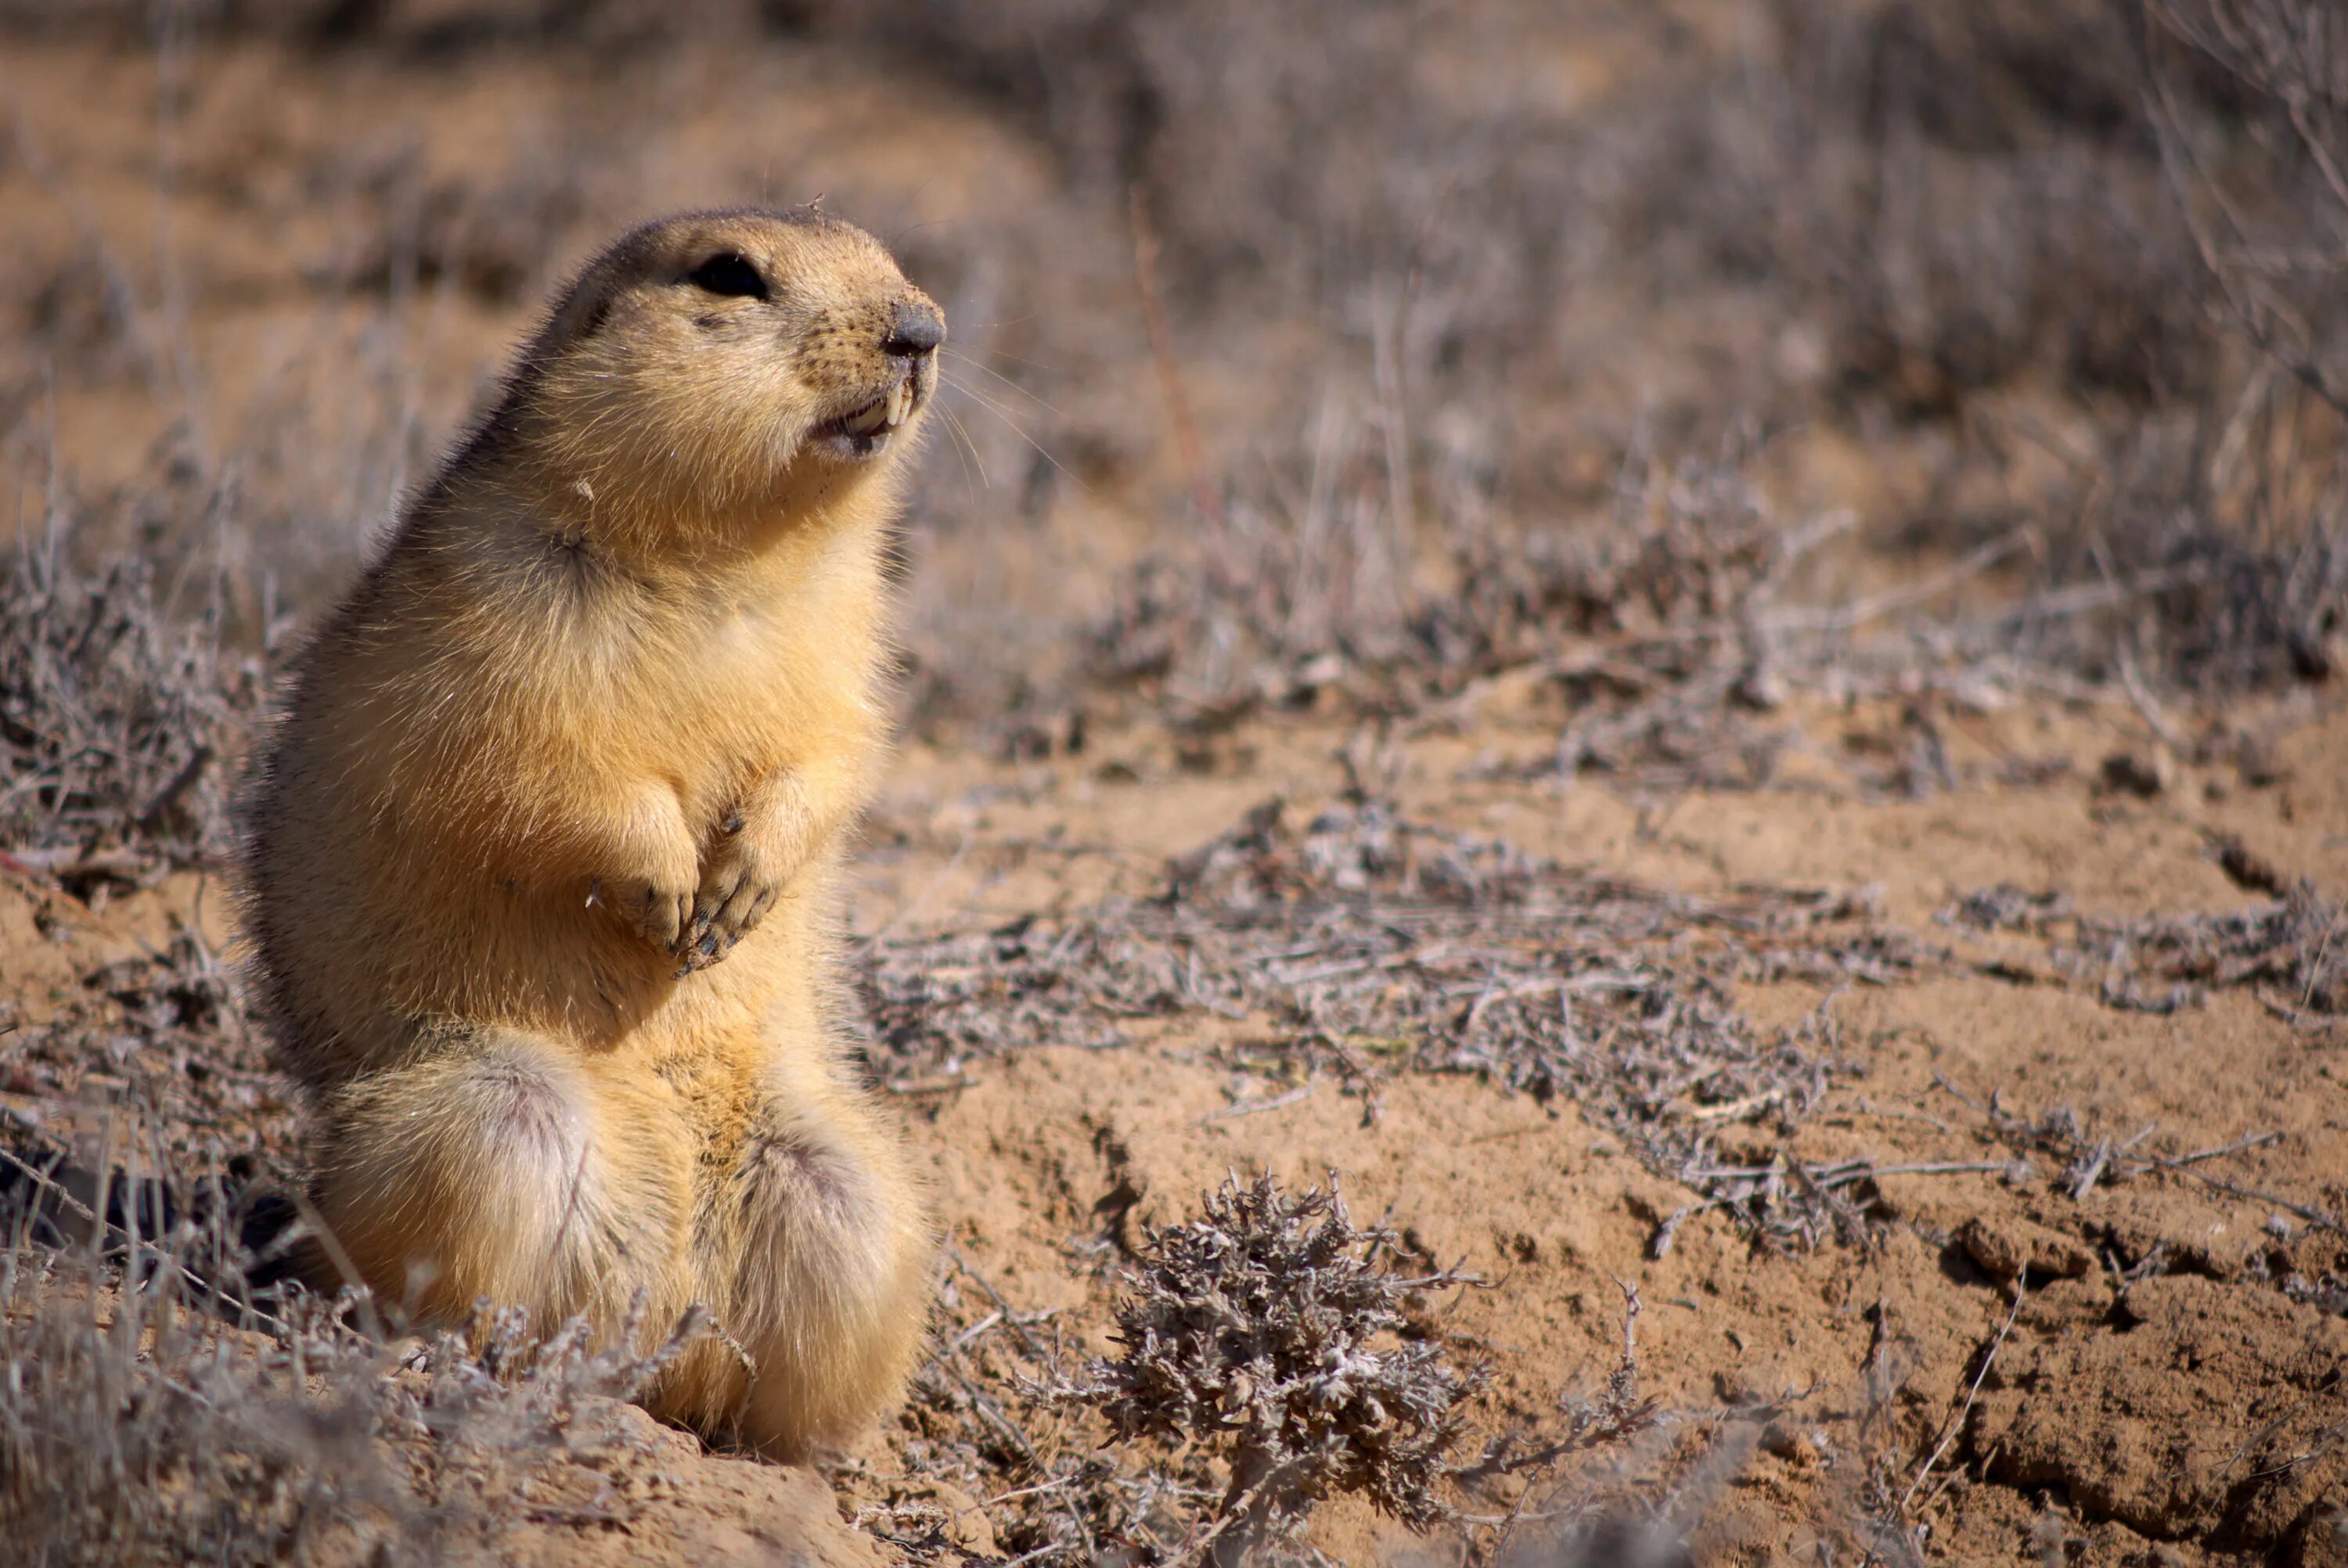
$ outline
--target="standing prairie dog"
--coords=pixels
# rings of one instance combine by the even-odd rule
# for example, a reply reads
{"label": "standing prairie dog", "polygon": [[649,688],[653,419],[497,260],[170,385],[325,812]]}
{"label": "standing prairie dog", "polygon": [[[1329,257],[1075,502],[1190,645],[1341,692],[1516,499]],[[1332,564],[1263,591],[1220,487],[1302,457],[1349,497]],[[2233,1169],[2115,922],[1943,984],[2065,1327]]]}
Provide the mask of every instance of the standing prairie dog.
{"label": "standing prairie dog", "polygon": [[560,297],[486,418],[405,513],[387,548],[304,654],[250,802],[248,917],[287,1063],[316,1103],[317,1205],[339,1253],[376,1293],[425,1324],[462,1323],[479,1297],[525,1308],[541,1332],[576,1313],[612,1335],[641,1292],[654,1336],[700,1302],[733,1341],[696,1341],[646,1398],[655,1412],[787,1459],[850,1432],[898,1395],[925,1323],[931,1242],[906,1154],[844,1059],[837,912],[842,832],[866,801],[884,743],[885,534],[907,448],[934,389],[943,317],[868,233],[811,210],[693,212],[644,225],[603,251]]}

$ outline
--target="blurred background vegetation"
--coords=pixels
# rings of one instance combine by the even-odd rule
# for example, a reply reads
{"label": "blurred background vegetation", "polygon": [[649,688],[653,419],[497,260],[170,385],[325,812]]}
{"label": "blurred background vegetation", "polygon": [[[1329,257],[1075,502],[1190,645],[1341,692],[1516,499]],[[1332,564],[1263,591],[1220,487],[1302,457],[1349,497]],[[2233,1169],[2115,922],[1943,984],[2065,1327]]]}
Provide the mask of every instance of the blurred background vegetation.
{"label": "blurred background vegetation", "polygon": [[1661,477],[1727,466],[1785,518],[1848,513],[1856,526],[1804,569],[1846,598],[2007,541],[1956,597],[2103,589],[1996,623],[1994,640],[2085,682],[2129,666],[2197,687],[2283,683],[2330,671],[2338,620],[2344,182],[2343,33],[2315,0],[1995,0],[1958,7],[1912,0],[1490,0],[1485,4],[869,0],[10,0],[0,5],[1,448],[20,538],[63,535],[84,570],[133,548],[179,614],[202,601],[242,648],[275,642],[324,600],[458,425],[546,291],[603,236],[643,215],[703,202],[822,200],[885,236],[953,317],[952,387],[907,528],[910,713],[923,727],[974,724],[1001,745],[1056,745],[1135,692],[1185,712],[1359,686],[1366,671],[1437,667],[1453,682],[1605,617],[1589,554]]}

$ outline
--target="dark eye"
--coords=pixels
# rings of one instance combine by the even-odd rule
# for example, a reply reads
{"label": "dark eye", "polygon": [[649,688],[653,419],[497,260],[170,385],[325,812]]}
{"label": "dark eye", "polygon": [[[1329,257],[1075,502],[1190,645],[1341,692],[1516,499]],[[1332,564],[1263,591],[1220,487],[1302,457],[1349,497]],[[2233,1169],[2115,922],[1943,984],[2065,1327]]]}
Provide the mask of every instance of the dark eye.
{"label": "dark eye", "polygon": [[767,298],[768,291],[764,279],[754,265],[738,252],[726,251],[710,256],[686,275],[686,281],[709,292],[720,295]]}

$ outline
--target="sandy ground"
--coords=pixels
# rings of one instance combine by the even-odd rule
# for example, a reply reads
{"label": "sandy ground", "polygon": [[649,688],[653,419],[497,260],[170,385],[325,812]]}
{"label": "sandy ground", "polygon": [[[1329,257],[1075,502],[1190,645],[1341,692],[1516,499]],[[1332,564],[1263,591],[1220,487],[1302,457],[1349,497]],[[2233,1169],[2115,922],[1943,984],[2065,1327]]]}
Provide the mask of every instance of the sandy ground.
{"label": "sandy ground", "polygon": [[[1914,1479],[1940,1436],[1955,1435],[1926,1478],[1931,1554],[1950,1561],[2023,1559],[2058,1537],[2075,1560],[2119,1563],[2209,1546],[2324,1553],[2308,1522],[2347,1486],[2337,1359],[2348,1345],[2336,1309],[2285,1291],[2343,1267],[2341,1231],[2290,1214],[2288,1203],[2337,1214],[2348,1164],[2348,1069],[2337,1024],[2302,1030],[2238,994],[2164,1019],[2115,1010],[2076,989],[1952,973],[1836,997],[1836,1085],[1790,1144],[1813,1167],[1863,1155],[1880,1168],[2004,1162],[2017,1153],[1982,1112],[1993,1097],[2024,1120],[2068,1106],[2089,1134],[2180,1154],[2277,1132],[2255,1150],[2192,1167],[2259,1199],[2160,1171],[2069,1196],[2042,1156],[2035,1180],[1965,1171],[1882,1176],[1875,1205],[1892,1223],[1876,1245],[1768,1255],[1713,1215],[1688,1220],[1666,1257],[1653,1256],[1659,1221],[1690,1199],[1575,1113],[1465,1078],[1397,1077],[1366,1099],[1329,1077],[1292,1089],[1230,1070],[1193,1029],[1119,1051],[1037,1050],[983,1070],[913,1133],[932,1154],[956,1250],[1020,1306],[1099,1309],[1063,1260],[1122,1183],[1140,1193],[1136,1218],[1173,1218],[1229,1171],[1268,1171],[1300,1184],[1339,1172],[1357,1208],[1389,1214],[1439,1259],[1462,1259],[1498,1283],[1459,1303],[1456,1330],[1488,1350],[1498,1374],[1481,1419],[1492,1430],[1553,1427],[1559,1393],[1601,1381],[1619,1347],[1622,1281],[1637,1286],[1645,1388],[1689,1412],[1787,1401],[1704,1518],[1705,1561],[1811,1561],[1809,1522],[1850,1505],[1852,1444],[1884,1443]],[[2348,727],[2331,717],[2289,738],[2285,779],[2255,792],[2190,775],[2151,802],[2113,798],[2085,781],[2109,745],[2142,740],[2132,716],[2043,712],[2000,715],[1998,732],[2076,763],[2075,776],[2034,791],[1965,790],[1921,805],[1869,805],[1848,795],[1689,796],[1643,805],[1594,789],[1557,796],[1457,783],[1456,750],[1432,743],[1410,757],[1400,795],[1406,809],[1621,876],[1694,893],[1758,883],[1880,888],[1892,925],[1943,941],[1931,917],[1962,893],[2006,881],[2109,914],[2226,908],[2243,903],[2205,848],[2210,832],[2237,834],[2281,864],[2336,876],[2348,838],[2337,779]],[[1097,767],[1025,774],[999,804],[986,786],[939,793],[949,759],[908,758],[874,835],[906,824],[906,849],[872,856],[875,907],[906,897],[1006,918],[1064,897],[1066,879],[1026,852],[1050,826],[1138,866],[1181,851],[1258,795],[1334,796],[1338,733],[1264,733],[1252,766],[1231,779],[1099,784]],[[1334,1510],[1319,1539],[1341,1561],[1371,1560],[1372,1522]],[[1821,994],[1783,986],[1744,999],[1757,1018],[1790,1020]],[[2010,1312],[2013,1321],[1970,1399],[1971,1380]],[[1854,1418],[1879,1400],[1883,1425],[1868,1434]]]}
{"label": "sandy ground", "polygon": [[[1638,1290],[1641,1389],[1741,1456],[1694,1514],[1704,1562],[1812,1561],[1818,1532],[1867,1505],[1855,1490],[1878,1457],[1912,1482],[1936,1560],[2022,1560],[2059,1541],[2073,1561],[2116,1563],[2263,1555],[2321,1563],[2348,1470],[2340,1299],[2348,1257],[2335,1216],[2348,1199],[2348,1040],[2334,1020],[2301,1027],[2243,990],[2163,1017],[2113,1009],[2086,987],[1947,969],[1833,997],[1832,1085],[1784,1148],[1815,1171],[1859,1156],[1886,1173],[1860,1192],[1874,1223],[1865,1244],[1764,1251],[1719,1214],[1693,1214],[1657,1258],[1659,1224],[1693,1199],[1576,1111],[1469,1077],[1400,1074],[1368,1086],[1340,1074],[1238,1071],[1224,1020],[1179,1018],[1118,1049],[1037,1048],[973,1065],[950,1091],[909,1096],[908,1134],[922,1152],[961,1284],[948,1331],[981,1317],[974,1276],[1019,1310],[1060,1309],[1075,1343],[1103,1349],[1107,1298],[1093,1263],[1117,1225],[1179,1220],[1231,1171],[1312,1185],[1336,1173],[1357,1214],[1384,1214],[1426,1254],[1486,1276],[1445,1320],[1455,1344],[1495,1370],[1474,1416],[1478,1436],[1554,1431],[1561,1396],[1595,1388],[1619,1351],[1625,1284]],[[1686,796],[1656,803],[1458,783],[1456,743],[1413,747],[1398,794],[1402,808],[1625,878],[1695,895],[1756,884],[1879,888],[1889,926],[2028,972],[2024,946],[1936,927],[1931,916],[1963,893],[2005,881],[2116,917],[2243,906],[2206,847],[2215,831],[2327,881],[2348,870],[2348,815],[2340,791],[2348,722],[2328,714],[2285,737],[2272,784],[2250,791],[2188,769],[2149,802],[2096,788],[2092,764],[2141,727],[2122,712],[2000,714],[1994,728],[2076,763],[2073,774],[2034,791],[1963,790],[1921,804],[1869,804],[1848,794]],[[1159,736],[1105,735],[1084,761],[1015,769],[918,747],[904,759],[870,829],[860,931],[993,927],[1138,886],[1272,793],[1309,809],[1340,792],[1342,733],[1304,724],[1251,733],[1252,762],[1229,776],[1190,777],[1151,764]],[[0,897],[11,1004],[36,1023],[80,975],[190,916],[231,945],[217,891],[193,879],[118,901],[97,921],[57,896],[11,885]],[[2085,1139],[2126,1150],[2081,1197],[2058,1162],[1993,1125],[1990,1104],[2025,1123],[2067,1108]],[[778,1507],[745,1460],[706,1460],[672,1434],[661,1462],[717,1495],[710,1518],[739,1523]],[[1340,1501],[1316,1520],[1314,1541],[1340,1562],[1382,1561],[1412,1549],[1408,1536]],[[844,1483],[849,1506],[936,1491],[897,1483],[893,1429],[860,1449]],[[1740,999],[1758,1021],[1790,1021],[1820,1004],[1823,989],[1779,984]],[[634,1542],[694,1542],[701,1503],[670,1501]],[[2228,1147],[2257,1145],[2174,1171],[2128,1159]],[[1505,1513],[1522,1483],[1501,1481],[1484,1507]]]}

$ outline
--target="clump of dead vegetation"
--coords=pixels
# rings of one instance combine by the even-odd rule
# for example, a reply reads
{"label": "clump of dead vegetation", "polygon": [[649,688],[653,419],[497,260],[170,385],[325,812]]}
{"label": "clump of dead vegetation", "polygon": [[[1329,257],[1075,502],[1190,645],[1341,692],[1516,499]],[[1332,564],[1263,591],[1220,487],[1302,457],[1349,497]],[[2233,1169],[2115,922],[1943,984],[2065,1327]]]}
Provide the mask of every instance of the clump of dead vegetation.
{"label": "clump of dead vegetation", "polygon": [[214,618],[177,616],[139,558],[126,556],[95,577],[77,572],[54,531],[43,542],[11,548],[0,561],[0,845],[16,864],[81,891],[108,879],[135,881],[166,866],[216,862],[232,845],[228,803],[231,758],[253,712],[257,690],[252,674],[224,654]]}
{"label": "clump of dead vegetation", "polygon": [[2348,1010],[2348,911],[2302,879],[2281,889],[2277,898],[2229,913],[2115,918],[2081,914],[2062,896],[2003,885],[1966,894],[1941,915],[1943,921],[1985,932],[2024,933],[2044,941],[2054,968],[2075,982],[2093,986],[2108,1005],[2131,1010],[2169,1014],[2201,1004],[2212,991],[2241,988],[2280,1016],[2295,1020],[2322,1020]]}
{"label": "clump of dead vegetation", "polygon": [[285,1169],[294,1146],[293,1098],[242,1006],[238,975],[204,938],[199,918],[175,915],[169,937],[133,941],[106,917],[108,896],[187,867],[222,870],[233,847],[232,785],[261,702],[263,661],[236,657],[223,639],[220,599],[181,578],[160,585],[144,559],[132,554],[93,574],[76,565],[69,508],[59,503],[38,540],[19,540],[0,560],[0,868],[35,896],[34,924],[72,974],[28,1020],[23,998],[0,999],[0,1106],[11,1142],[43,1159],[74,1144],[85,1154],[122,1107],[144,1107],[178,1168]]}
{"label": "clump of dead vegetation", "polygon": [[[885,1479],[850,1466],[854,1481],[890,1494],[859,1521],[926,1563],[958,1549],[1040,1563],[1222,1563],[1323,1561],[1302,1542],[1310,1512],[1329,1495],[1354,1493],[1413,1526],[1428,1527],[1454,1518],[1455,1450],[1482,1373],[1455,1363],[1432,1303],[1443,1294],[1481,1283],[1462,1270],[1421,1267],[1387,1227],[1354,1225],[1334,1186],[1291,1194],[1265,1176],[1245,1184],[1234,1176],[1182,1221],[1147,1227],[1114,1274],[1115,1354],[1085,1358],[1061,1337],[1058,1314],[1014,1312],[983,1277],[958,1263],[942,1297],[953,1325],[914,1384],[901,1475]],[[983,1544],[973,1539],[973,1512],[937,1488],[990,1488]],[[1576,1428],[1574,1452],[1619,1440],[1622,1430]]]}
{"label": "clump of dead vegetation", "polygon": [[[2300,0],[2152,0],[2145,5],[2140,88],[2167,187],[2193,242],[2201,302],[2229,336],[2256,352],[2251,367],[2226,385],[2227,403],[2206,403],[2186,479],[2170,489],[2172,511],[2199,527],[2148,517],[2134,532],[2173,557],[2198,556],[2205,567],[2201,587],[2167,605],[2172,672],[2203,689],[2337,674],[2348,601],[2348,317],[2336,280],[2348,254],[2348,46],[2324,7]],[[2120,569],[2131,540],[2116,531]]]}
{"label": "clump of dead vegetation", "polygon": [[[1786,77],[1722,128],[1749,145],[1722,150],[1724,168],[1776,192],[1782,217],[1763,226],[1772,263],[1799,283],[1825,333],[1835,401],[1864,430],[1949,426],[1930,492],[1893,530],[1900,547],[1963,549],[2024,518],[2035,527],[2035,559],[1996,651],[2075,680],[2191,693],[2278,689],[2335,673],[2348,578],[2348,320],[2333,282],[2348,251],[2348,120],[2335,28],[2306,0],[2150,0],[2145,5],[1785,5]],[[2081,415],[2060,428],[2038,410],[2051,393]]]}
{"label": "clump of dead vegetation", "polygon": [[1094,639],[1094,678],[1114,684],[1146,683],[1179,718],[1195,724],[1225,724],[1250,708],[1296,708],[1335,694],[1371,712],[1408,713],[1417,724],[1457,724],[1498,688],[1536,692],[1571,719],[1547,769],[1568,774],[1588,768],[1663,784],[1747,788],[1767,781],[1785,738],[1754,723],[1785,700],[1788,669],[1816,640],[1816,614],[1780,602],[1808,555],[1844,524],[1802,527],[1782,520],[1748,478],[1743,451],[1673,464],[1634,454],[1608,524],[1579,532],[1506,523],[1470,497],[1416,530],[1401,512],[1387,453],[1358,441],[1344,451],[1315,453],[1312,472],[1232,502],[1224,527],[1209,536],[1201,565],[1145,560]]}
{"label": "clump of dead vegetation", "polygon": [[[2247,986],[2268,1005],[2291,1016],[2310,1013],[2333,1016],[2348,1009],[2348,952],[2342,949],[2343,905],[2321,897],[2304,881],[2281,900],[2230,914],[2078,922],[2081,958],[2104,965],[2103,994],[2117,1005],[2169,1012],[2199,999],[2210,989]],[[2147,990],[2147,983],[2167,988],[2156,995]]]}
{"label": "clump of dead vegetation", "polygon": [[[468,1332],[400,1343],[355,1330],[366,1302],[252,1292],[244,1284],[245,1255],[223,1209],[146,1228],[153,1204],[112,1204],[105,1216],[65,1195],[60,1218],[78,1221],[85,1242],[61,1250],[15,1241],[0,1259],[0,1352],[11,1372],[0,1388],[0,1557],[40,1565],[275,1562],[417,1565],[500,1561],[518,1532],[549,1521],[595,1520],[624,1528],[642,1496],[610,1479],[618,1453],[646,1449],[644,1429],[616,1405],[656,1375],[699,1326],[690,1323],[649,1356],[592,1347],[576,1324],[541,1341],[512,1313],[487,1315]],[[204,1206],[185,1196],[162,1206],[194,1214]]]}
{"label": "clump of dead vegetation", "polygon": [[893,1474],[860,1462],[837,1466],[834,1478],[849,1490],[880,1496],[857,1512],[856,1522],[922,1563],[957,1563],[971,1555],[1081,1563],[1101,1561],[1112,1543],[1132,1542],[1167,1556],[1222,1495],[1199,1455],[1153,1455],[1129,1466],[1103,1443],[1104,1430],[1094,1411],[1057,1396],[1077,1361],[1063,1313],[1018,1311],[960,1255],[951,1252],[939,1293],[940,1325],[934,1356],[916,1371],[900,1422]]}
{"label": "clump of dead vegetation", "polygon": [[[159,948],[88,963],[43,1011],[27,1020],[13,1000],[0,1000],[0,1146],[37,1161],[67,1154],[88,1160],[114,1123],[134,1120],[151,1129],[176,1170],[223,1170],[238,1181],[288,1177],[295,1167],[299,1111],[291,1084],[277,1071],[269,1041],[244,1010],[240,977],[192,928],[185,928]],[[59,931],[74,938],[57,947],[61,955],[77,954],[90,932]]]}
{"label": "clump of dead vegetation", "polygon": [[1332,1491],[1359,1492],[1382,1511],[1418,1527],[1447,1515],[1439,1489],[1475,1377],[1452,1367],[1439,1341],[1403,1336],[1417,1326],[1406,1311],[1417,1295],[1478,1282],[1456,1269],[1404,1276],[1382,1263],[1400,1244],[1385,1228],[1356,1229],[1334,1185],[1291,1196],[1265,1176],[1244,1187],[1233,1177],[1188,1222],[1146,1229],[1116,1308],[1119,1353],[1094,1364],[1077,1396],[1097,1405],[1120,1440],[1147,1437],[1216,1445],[1227,1453],[1231,1479],[1216,1527],[1215,1562],[1271,1561],[1294,1553],[1311,1507]]}
{"label": "clump of dead vegetation", "polygon": [[[2167,196],[2138,101],[2128,7],[2071,0],[2037,5],[2003,0],[1953,10],[1917,0],[1859,7],[1819,0],[1774,5],[1776,68],[1730,88],[1712,114],[1690,114],[1661,145],[1694,164],[1693,190],[1658,187],[1650,203],[1675,202],[1682,224],[1711,241],[1707,257],[1715,266],[1766,267],[1791,281],[1806,314],[1822,328],[1820,379],[1833,402],[1864,418],[1916,422],[1967,415],[1985,394],[2043,380],[2141,407],[2199,394],[2214,376],[2219,350],[2196,309],[2190,240]],[[2185,87],[2199,104],[2210,83]]]}
{"label": "clump of dead vegetation", "polygon": [[[2248,1186],[2203,1167],[2279,1143],[2283,1134],[2272,1131],[2250,1132],[2221,1144],[2174,1153],[2159,1148],[2157,1122],[2147,1122],[2123,1137],[2098,1131],[2090,1120],[2067,1104],[2049,1105],[2034,1115],[2010,1109],[2001,1088],[1979,1098],[1936,1074],[1933,1087],[1973,1114],[1983,1135],[2012,1149],[2023,1158],[2007,1179],[2021,1186],[2037,1178],[2030,1157],[2047,1158],[2054,1167],[2049,1184],[2076,1204],[2103,1185],[2118,1185],[2150,1175],[2170,1177],[2271,1209],[2270,1232],[2288,1234],[2287,1215],[2336,1235],[2348,1235],[2341,1216],[2320,1205]],[[2168,1260],[2166,1246],[2129,1262],[2135,1276],[2158,1271]],[[2019,1274],[2023,1261],[1974,1248],[1977,1263],[1986,1259]]]}
{"label": "clump of dead vegetation", "polygon": [[1936,964],[1938,956],[1884,928],[1866,897],[1767,886],[1699,898],[1542,862],[1508,846],[1408,822],[1373,800],[1303,815],[1269,802],[1228,834],[1170,865],[1157,895],[993,930],[885,938],[869,954],[865,985],[876,1028],[871,1057],[883,1075],[915,1091],[953,1081],[969,1061],[1032,1044],[1112,1045],[1154,1019],[1218,1017],[1237,1029],[1232,1060],[1280,1076],[1333,1072],[1374,1107],[1382,1078],[1404,1071],[1471,1073],[1540,1099],[1566,1095],[1663,1173],[1685,1182],[1769,1243],[1801,1246],[1850,1227],[1821,1191],[1789,1173],[1714,1157],[1715,1139],[1725,1131],[1792,1130],[1836,1071],[1830,1014],[1782,1032],[1756,1030],[1733,1001],[1738,982],[1792,980],[1823,987],[1893,982]]}

